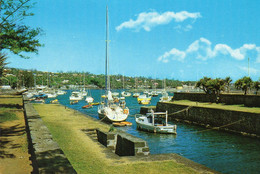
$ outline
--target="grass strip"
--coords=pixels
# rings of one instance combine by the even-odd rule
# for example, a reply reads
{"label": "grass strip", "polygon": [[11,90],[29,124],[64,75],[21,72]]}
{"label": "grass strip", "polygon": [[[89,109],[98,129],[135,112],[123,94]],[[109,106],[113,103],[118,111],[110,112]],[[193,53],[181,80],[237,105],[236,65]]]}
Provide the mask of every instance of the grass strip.
{"label": "grass strip", "polygon": [[174,160],[162,161],[150,161],[146,162],[142,161],[133,161],[126,157],[121,157],[118,159],[108,158],[106,153],[104,152],[104,148],[97,142],[95,142],[82,131],[80,130],[83,129],[99,128],[102,130],[108,131],[110,127],[109,125],[101,124],[101,123],[90,118],[84,116],[84,115],[67,108],[66,110],[62,105],[38,104],[34,105],[39,114],[52,134],[54,139],[59,145],[71,163],[75,170],[79,173],[89,173],[98,174],[115,173],[113,174],[130,173],[136,174],[140,173],[144,174],[171,173],[200,173],[193,169],[183,164],[178,163]]}
{"label": "grass strip", "polygon": [[256,113],[260,113],[260,108],[258,107],[246,107],[243,105],[227,105],[220,103],[219,104],[206,102],[198,102],[186,100],[176,100],[172,103],[177,104],[193,106],[203,107],[212,108],[221,109],[237,111],[246,112]]}
{"label": "grass strip", "polygon": [[18,118],[15,113],[10,112],[6,111],[5,111],[1,113],[0,114],[0,123],[6,122],[7,121],[11,121],[19,119]]}

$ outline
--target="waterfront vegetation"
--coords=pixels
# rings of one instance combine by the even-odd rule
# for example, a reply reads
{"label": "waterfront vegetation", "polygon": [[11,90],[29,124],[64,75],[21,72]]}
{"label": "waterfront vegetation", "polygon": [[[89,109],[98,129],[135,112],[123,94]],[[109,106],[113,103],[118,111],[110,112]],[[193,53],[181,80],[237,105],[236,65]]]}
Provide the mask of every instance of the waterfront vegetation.
{"label": "waterfront vegetation", "polygon": [[[85,81],[86,86],[94,88],[105,88],[105,75],[101,74],[97,75],[87,72],[59,72],[55,73],[49,72],[45,72],[34,70],[25,70],[13,68],[9,68],[5,70],[4,75],[6,80],[2,81],[4,85],[9,85],[13,88],[20,87],[24,86],[28,88],[37,85],[49,86],[50,87],[59,88],[63,86],[67,88],[74,86],[83,86]],[[123,87],[128,88],[144,88],[148,89],[157,88],[164,88],[164,79],[154,79],[150,77],[141,77],[143,76],[135,77],[127,77],[119,74],[110,76],[111,84],[111,89],[122,89]],[[165,79],[165,86],[173,88],[178,86],[187,85],[195,85],[196,81],[185,81],[185,82],[177,80],[171,79]]]}

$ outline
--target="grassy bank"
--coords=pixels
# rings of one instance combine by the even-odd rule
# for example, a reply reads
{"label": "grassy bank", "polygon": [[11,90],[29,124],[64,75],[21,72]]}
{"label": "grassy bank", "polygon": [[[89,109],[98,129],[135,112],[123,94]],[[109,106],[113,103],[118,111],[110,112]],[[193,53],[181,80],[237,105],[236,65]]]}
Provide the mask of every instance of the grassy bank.
{"label": "grassy bank", "polygon": [[220,103],[219,104],[206,102],[205,103],[201,102],[198,102],[186,100],[175,100],[173,103],[182,105],[197,106],[211,108],[221,109],[237,111],[247,112],[256,113],[260,113],[260,108],[258,107],[246,107],[242,105],[227,105]]}
{"label": "grassy bank", "polygon": [[79,173],[136,173],[134,174],[141,173],[143,174],[150,173],[200,173],[201,171],[196,170],[174,160],[158,160],[150,161],[147,159],[138,160],[138,158],[120,157],[113,157],[105,152],[104,146],[94,141],[83,132],[82,129],[100,128],[101,130],[108,131],[110,126],[84,116],[84,115],[60,105],[53,105],[39,104],[34,106],[52,134],[54,139],[59,145],[71,163],[75,170]]}

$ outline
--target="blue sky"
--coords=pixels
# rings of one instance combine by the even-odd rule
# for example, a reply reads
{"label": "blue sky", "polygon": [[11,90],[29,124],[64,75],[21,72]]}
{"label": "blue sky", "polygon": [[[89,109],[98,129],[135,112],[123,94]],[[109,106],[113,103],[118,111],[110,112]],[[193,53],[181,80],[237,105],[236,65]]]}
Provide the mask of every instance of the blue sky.
{"label": "blue sky", "polygon": [[36,14],[26,19],[25,23],[33,27],[40,27],[45,33],[38,38],[45,46],[39,49],[39,55],[30,54],[31,59],[23,59],[9,53],[9,67],[13,67],[53,72],[64,71],[82,71],[97,74],[104,74],[105,68],[105,28],[106,4],[109,9],[109,37],[111,41],[109,46],[110,68],[110,74],[122,74],[128,76],[143,76],[163,79],[164,78],[183,80],[197,80],[205,76],[215,78],[219,77],[224,78],[229,76],[234,80],[248,75],[248,57],[250,78],[257,81],[260,77],[260,24],[259,20],[260,14],[260,0],[221,0],[215,1],[209,0],[138,0],[43,0],[38,2],[32,11]]}

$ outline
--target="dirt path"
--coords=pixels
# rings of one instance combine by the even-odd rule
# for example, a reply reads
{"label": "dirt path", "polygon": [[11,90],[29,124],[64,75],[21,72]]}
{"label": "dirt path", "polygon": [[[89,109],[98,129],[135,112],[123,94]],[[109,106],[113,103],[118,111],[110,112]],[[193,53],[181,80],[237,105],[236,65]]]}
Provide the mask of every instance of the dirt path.
{"label": "dirt path", "polygon": [[[3,116],[3,113],[12,113],[16,115],[16,120],[13,120],[0,122],[0,174],[20,174],[31,173],[32,169],[30,158],[30,155],[28,154],[28,150],[27,135],[25,129],[25,124],[23,110],[21,107],[17,107],[9,103],[15,103],[13,99],[17,100],[17,98],[11,98],[7,99],[6,96],[3,101],[0,95],[0,105],[5,103],[4,107],[0,107],[0,116]],[[21,106],[20,100],[17,106]]]}

